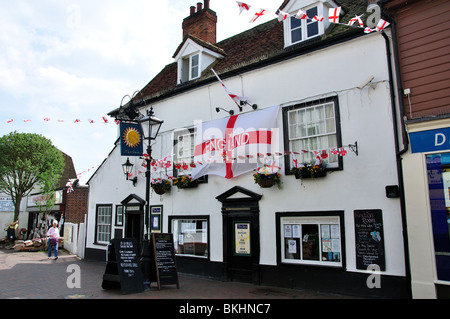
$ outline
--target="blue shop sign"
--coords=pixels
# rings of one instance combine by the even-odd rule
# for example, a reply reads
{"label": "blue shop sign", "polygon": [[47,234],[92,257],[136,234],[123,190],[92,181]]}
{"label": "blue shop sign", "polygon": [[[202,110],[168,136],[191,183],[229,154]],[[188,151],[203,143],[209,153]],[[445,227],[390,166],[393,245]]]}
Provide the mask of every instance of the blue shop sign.
{"label": "blue shop sign", "polygon": [[416,132],[409,133],[410,139],[411,149],[412,153],[428,152],[433,151],[437,151],[450,150],[450,127],[446,128]]}

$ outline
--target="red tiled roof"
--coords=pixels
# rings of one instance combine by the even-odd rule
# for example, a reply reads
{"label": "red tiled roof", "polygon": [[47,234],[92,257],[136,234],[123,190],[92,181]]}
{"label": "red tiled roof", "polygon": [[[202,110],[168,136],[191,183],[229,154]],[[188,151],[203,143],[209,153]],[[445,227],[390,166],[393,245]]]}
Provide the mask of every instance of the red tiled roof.
{"label": "red tiled roof", "polygon": [[[275,19],[242,33],[212,45],[218,49],[213,50],[226,56],[218,61],[211,66],[218,74],[235,69],[258,60],[264,59],[283,49],[284,42],[283,35],[283,25]],[[153,98],[173,89],[177,86],[177,64],[175,62],[168,65],[141,90],[144,97],[149,98]],[[204,79],[213,75],[209,68],[203,71],[202,76],[197,81]],[[206,44],[199,39],[191,36],[189,37],[204,47],[210,48],[211,44]],[[176,55],[186,40],[180,45],[174,55]]]}
{"label": "red tiled roof", "polygon": [[[177,49],[174,55],[175,57],[188,37],[199,44],[223,55],[224,59],[219,59],[203,71],[200,78],[177,85],[177,62],[166,65],[141,91],[146,100],[153,99],[169,94],[174,94],[205,83],[205,80],[215,77],[209,69],[214,68],[218,75],[245,68],[250,66],[295,52],[305,52],[312,49],[316,44],[332,42],[334,38],[343,38],[358,34],[363,34],[362,29],[348,27],[340,25],[331,25],[322,37],[318,37],[301,43],[284,48],[283,24],[274,19],[246,31],[214,44],[207,43],[191,35],[186,37]],[[343,24],[355,15],[365,11],[367,4],[367,0],[334,0],[338,5],[342,5],[345,15],[340,17]],[[114,110],[108,115],[115,116],[119,110]],[[284,1],[280,8],[284,7],[288,1]],[[135,99],[140,100],[141,95]]]}

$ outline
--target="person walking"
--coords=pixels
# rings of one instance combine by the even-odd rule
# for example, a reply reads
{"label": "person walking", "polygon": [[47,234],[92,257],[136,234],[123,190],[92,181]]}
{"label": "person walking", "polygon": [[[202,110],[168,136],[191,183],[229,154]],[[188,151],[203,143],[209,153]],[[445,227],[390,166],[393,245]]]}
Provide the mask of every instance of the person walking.
{"label": "person walking", "polygon": [[55,252],[54,254],[55,258],[53,259],[57,260],[58,258],[58,246],[59,234],[59,230],[57,226],[58,224],[57,220],[53,220],[53,227],[50,228],[47,233],[48,241],[48,257],[50,260],[52,252],[52,248],[54,247]]}

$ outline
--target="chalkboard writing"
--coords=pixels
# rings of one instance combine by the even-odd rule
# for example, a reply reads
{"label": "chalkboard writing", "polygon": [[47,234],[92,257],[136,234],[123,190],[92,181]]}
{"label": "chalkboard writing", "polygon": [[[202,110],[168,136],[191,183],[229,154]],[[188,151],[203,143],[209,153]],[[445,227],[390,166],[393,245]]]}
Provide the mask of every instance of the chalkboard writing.
{"label": "chalkboard writing", "polygon": [[179,284],[175,256],[173,237],[173,234],[161,233],[152,233],[152,243],[154,252],[154,256],[156,271],[156,277],[159,290],[161,285],[169,285],[176,284],[179,289]]}
{"label": "chalkboard writing", "polygon": [[144,291],[143,276],[139,260],[140,258],[137,247],[137,242],[135,238],[124,238],[122,239],[115,239],[111,240],[110,250],[108,254],[108,260],[103,279],[102,287],[105,289],[110,289],[116,287],[115,283],[119,283],[123,293],[125,294],[136,293]]}
{"label": "chalkboard writing", "polygon": [[354,210],[355,230],[356,260],[356,265],[357,269],[362,269],[366,270],[368,266],[374,264],[379,266],[381,271],[385,271],[385,261],[384,238],[382,215],[382,210]]}

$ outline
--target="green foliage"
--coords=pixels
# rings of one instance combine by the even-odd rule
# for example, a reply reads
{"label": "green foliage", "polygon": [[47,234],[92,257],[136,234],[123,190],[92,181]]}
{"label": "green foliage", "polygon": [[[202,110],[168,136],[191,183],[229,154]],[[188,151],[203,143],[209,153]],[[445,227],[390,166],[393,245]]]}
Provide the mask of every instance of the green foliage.
{"label": "green foliage", "polygon": [[28,195],[35,186],[39,186],[45,192],[49,192],[57,183],[64,169],[65,164],[63,155],[52,143],[49,139],[37,134],[12,132],[0,138],[0,190],[11,196],[15,206],[15,211],[14,222],[18,219],[20,211],[20,203],[23,198]]}

